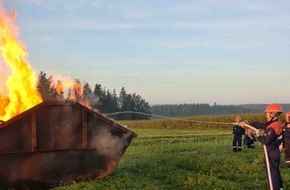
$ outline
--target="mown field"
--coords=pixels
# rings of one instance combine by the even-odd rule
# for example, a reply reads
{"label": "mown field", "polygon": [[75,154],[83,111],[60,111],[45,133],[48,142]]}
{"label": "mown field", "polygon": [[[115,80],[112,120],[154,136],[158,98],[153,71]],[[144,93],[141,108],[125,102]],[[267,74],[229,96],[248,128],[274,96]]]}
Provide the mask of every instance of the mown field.
{"label": "mown field", "polygon": [[[254,149],[243,149],[242,152],[233,153],[231,145],[232,137],[232,132],[231,125],[223,124],[211,124],[191,122],[186,120],[225,122],[233,122],[234,116],[229,115],[227,116],[206,116],[202,117],[182,118],[185,120],[175,120],[165,119],[149,121],[126,121],[122,122],[139,135],[133,140],[121,160],[114,173],[105,179],[75,182],[69,185],[54,188],[55,190],[68,189],[89,189],[93,190],[98,189],[116,190],[123,189],[176,189],[250,189],[261,190],[268,189],[263,159],[263,148],[257,142]],[[287,168],[284,162],[284,155],[282,155],[281,165],[281,169],[284,185],[284,189],[290,189],[290,169]],[[263,115],[244,115],[243,118],[250,120],[264,120]]]}

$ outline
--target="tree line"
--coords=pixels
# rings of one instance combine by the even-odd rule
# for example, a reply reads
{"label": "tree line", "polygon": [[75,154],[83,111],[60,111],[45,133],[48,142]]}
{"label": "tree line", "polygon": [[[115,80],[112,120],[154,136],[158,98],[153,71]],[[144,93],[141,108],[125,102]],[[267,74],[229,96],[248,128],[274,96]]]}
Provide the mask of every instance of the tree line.
{"label": "tree line", "polygon": [[[260,113],[264,112],[265,108],[266,108],[267,104],[252,104],[230,105],[216,105],[218,104],[211,105],[206,103],[203,103],[199,104],[181,104],[159,105],[155,105],[151,106],[151,110],[152,114],[165,116],[170,117],[181,117],[192,116],[211,115],[215,115],[236,114],[243,114]],[[290,104],[281,104],[282,108],[283,108],[284,112],[286,112],[290,111]]]}
{"label": "tree line", "polygon": [[[40,72],[37,87],[44,101],[54,99],[68,99],[80,102],[86,102],[92,109],[96,109],[103,113],[107,114],[116,113],[116,115],[110,115],[113,119],[120,120],[136,120],[153,119],[153,115],[172,117],[182,117],[191,116],[212,115],[237,114],[246,114],[263,112],[267,105],[268,104],[254,104],[232,105],[219,105],[215,103],[211,105],[207,103],[189,104],[173,104],[151,105],[139,95],[135,93],[127,93],[124,86],[118,94],[115,89],[113,91],[107,90],[100,84],[96,83],[93,90],[87,82],[81,84],[80,79],[75,79],[72,87],[68,89],[67,97],[64,97],[64,94],[62,86],[64,85],[62,81],[58,81],[54,85],[52,76],[47,76],[45,72]],[[281,104],[285,111],[290,111],[290,104]]]}
{"label": "tree line", "polygon": [[211,115],[215,115],[234,114],[243,114],[256,113],[260,112],[260,109],[253,108],[249,107],[245,107],[238,105],[217,105],[216,103],[212,105],[205,103],[202,103],[198,104],[182,104],[160,105],[153,105],[151,108],[152,113],[157,115],[161,115],[171,117],[179,117],[192,116]]}
{"label": "tree line", "polygon": [[[89,83],[85,82],[82,84],[79,79],[75,79],[73,84],[68,90],[67,96],[64,95],[63,88],[65,85],[63,81],[58,81],[54,85],[52,76],[47,76],[47,74],[41,71],[38,77],[38,81],[37,86],[39,92],[42,97],[43,101],[56,100],[72,100],[83,103],[93,109],[96,109],[101,112],[106,114],[119,112],[115,115],[109,116],[112,118],[118,120],[140,120],[149,119],[149,115],[151,114],[151,108],[148,102],[144,100],[141,96],[135,93],[127,93],[123,86],[121,90],[118,95],[116,90],[110,91],[103,88],[101,84],[96,83],[93,90],[90,86]],[[140,112],[145,114],[135,114],[132,112]]]}

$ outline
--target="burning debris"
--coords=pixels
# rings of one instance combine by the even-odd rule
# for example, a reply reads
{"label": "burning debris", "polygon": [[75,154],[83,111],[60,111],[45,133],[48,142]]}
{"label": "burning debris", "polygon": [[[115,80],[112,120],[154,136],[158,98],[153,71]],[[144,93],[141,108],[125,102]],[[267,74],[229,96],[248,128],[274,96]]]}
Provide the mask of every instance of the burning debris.
{"label": "burning debris", "polygon": [[[38,104],[45,100],[40,94],[36,86],[38,79],[36,73],[32,68],[27,60],[28,54],[24,46],[18,38],[19,34],[19,30],[13,24],[16,15],[15,11],[11,14],[7,14],[4,10],[0,9],[0,51],[1,55],[0,64],[0,69],[1,73],[0,78],[0,120],[6,121],[13,117]],[[57,79],[52,83],[57,94],[55,99],[64,100],[63,95],[64,91],[69,90],[69,94],[67,99],[78,102],[88,107],[90,103],[83,100],[83,88],[79,80],[73,80],[68,77],[63,77],[59,74],[51,78]],[[89,101],[95,101],[94,99]]]}
{"label": "burning debris", "polygon": [[[137,136],[134,132],[99,113],[92,110],[85,106],[85,102],[77,103],[78,99],[83,93],[81,87],[77,82],[68,84],[75,90],[70,93],[69,99],[74,101],[65,100],[61,98],[57,101],[43,101],[41,96],[36,88],[37,76],[35,72],[31,67],[26,59],[27,55],[26,49],[18,39],[19,30],[12,24],[17,13],[7,14],[4,10],[0,10],[0,51],[2,56],[0,60],[0,145],[0,189],[17,188],[23,189],[32,188],[48,188],[78,180],[92,178],[103,178],[111,174],[115,169],[126,149],[129,145],[132,139]],[[66,80],[55,84],[56,91],[60,96],[67,84]]]}

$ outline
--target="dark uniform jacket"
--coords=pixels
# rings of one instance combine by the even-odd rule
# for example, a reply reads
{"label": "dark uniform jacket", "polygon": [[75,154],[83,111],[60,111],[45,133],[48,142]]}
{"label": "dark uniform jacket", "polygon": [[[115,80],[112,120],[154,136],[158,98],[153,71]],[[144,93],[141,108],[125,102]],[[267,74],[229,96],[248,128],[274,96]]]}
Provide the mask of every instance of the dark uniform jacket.
{"label": "dark uniform jacket", "polygon": [[281,137],[282,131],[282,123],[276,120],[277,121],[268,122],[266,128],[265,133],[266,135],[259,136],[257,137],[258,141],[265,145],[271,149],[272,148],[279,148],[279,146],[282,142],[282,135]]}
{"label": "dark uniform jacket", "polygon": [[233,134],[236,135],[244,135],[245,133],[245,129],[238,125],[234,125],[236,126],[233,126]]}
{"label": "dark uniform jacket", "polygon": [[290,125],[289,123],[287,123],[283,126],[283,130],[282,135],[283,136],[282,140],[283,144],[283,148],[287,149],[285,151],[285,160],[288,167],[290,167],[290,127],[287,127],[287,125]]}

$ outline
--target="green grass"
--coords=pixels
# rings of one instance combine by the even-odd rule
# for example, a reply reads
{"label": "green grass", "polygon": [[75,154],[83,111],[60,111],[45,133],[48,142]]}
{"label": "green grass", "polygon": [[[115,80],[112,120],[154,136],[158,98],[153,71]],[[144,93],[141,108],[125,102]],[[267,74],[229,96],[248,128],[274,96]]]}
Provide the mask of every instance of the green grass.
{"label": "green grass", "polygon": [[[183,189],[181,190],[200,189],[226,189],[250,189],[261,190],[268,189],[264,167],[262,147],[255,143],[255,149],[245,149],[241,152],[233,153],[231,148],[232,134],[230,129],[199,128],[185,129],[180,129],[176,128],[170,129],[145,127],[139,128],[132,128],[139,135],[131,143],[113,174],[105,179],[76,182],[68,185],[55,188],[55,190],[68,189],[72,190],[87,189],[97,189],[112,190],[127,189],[170,190]],[[281,161],[281,172],[283,177],[285,189],[290,189],[290,179],[289,175],[290,169],[287,168],[284,162],[283,157]]]}
{"label": "green grass", "polygon": [[184,130],[176,129],[149,129],[138,129],[138,128],[134,130],[138,135],[138,139],[145,139],[164,138],[188,138],[202,136],[214,136],[219,135],[217,136],[227,135],[227,136],[232,133],[232,131],[225,129],[221,129],[217,131],[216,129],[210,129],[206,128],[206,129],[197,128],[193,130],[191,129],[182,129]]}

